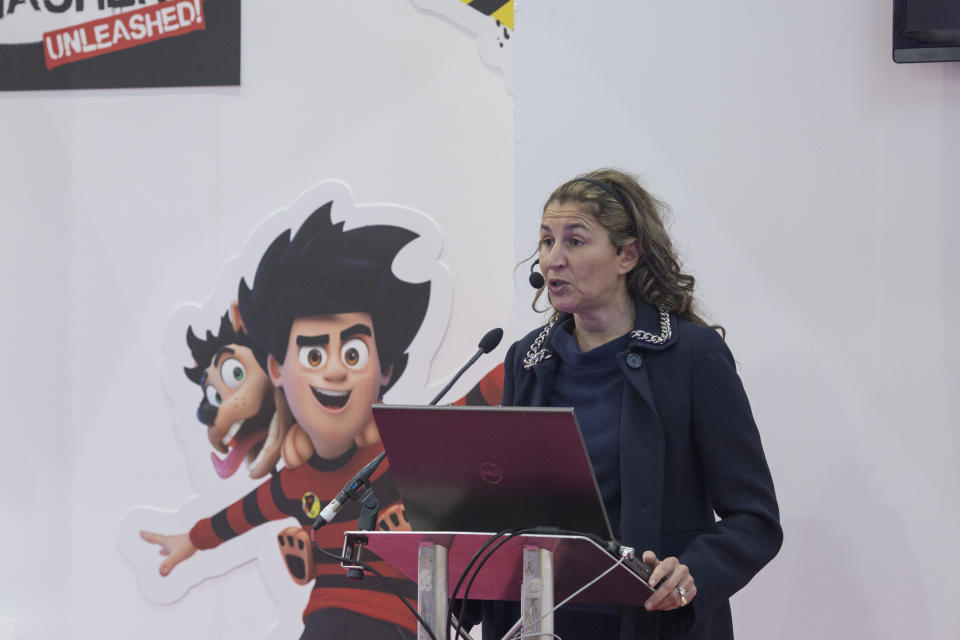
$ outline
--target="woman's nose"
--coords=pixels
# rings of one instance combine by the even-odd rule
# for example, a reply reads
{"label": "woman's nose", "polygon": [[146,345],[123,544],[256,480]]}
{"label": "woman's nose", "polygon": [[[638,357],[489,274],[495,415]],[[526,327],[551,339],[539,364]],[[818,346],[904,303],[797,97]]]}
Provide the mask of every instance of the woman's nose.
{"label": "woman's nose", "polygon": [[545,267],[551,269],[561,268],[564,264],[565,256],[557,244],[552,247],[545,249],[545,254],[542,254],[540,264],[541,262],[541,267]]}

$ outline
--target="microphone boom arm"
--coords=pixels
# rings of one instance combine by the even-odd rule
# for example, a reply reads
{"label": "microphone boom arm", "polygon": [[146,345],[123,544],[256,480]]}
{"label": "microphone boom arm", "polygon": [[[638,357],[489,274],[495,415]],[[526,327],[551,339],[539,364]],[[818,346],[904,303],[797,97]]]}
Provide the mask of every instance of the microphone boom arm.
{"label": "microphone boom arm", "polygon": [[475,363],[480,356],[491,351],[497,347],[502,339],[503,331],[500,327],[486,333],[482,338],[478,345],[478,350],[465,365],[461,367],[451,379],[429,403],[431,406],[436,405],[439,401],[459,379],[467,369]]}

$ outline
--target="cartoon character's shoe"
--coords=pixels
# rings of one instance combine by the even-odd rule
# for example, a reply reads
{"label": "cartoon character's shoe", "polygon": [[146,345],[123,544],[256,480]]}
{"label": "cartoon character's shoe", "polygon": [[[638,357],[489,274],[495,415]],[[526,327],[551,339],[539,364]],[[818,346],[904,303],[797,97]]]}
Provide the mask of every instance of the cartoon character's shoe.
{"label": "cartoon character's shoe", "polygon": [[304,528],[290,526],[284,529],[278,536],[278,542],[280,551],[291,578],[298,584],[303,585],[310,583],[316,576],[316,569],[313,555],[312,542]]}
{"label": "cartoon character's shoe", "polygon": [[380,511],[380,517],[377,524],[377,529],[384,531],[411,531],[412,527],[406,518],[403,506],[398,502]]}

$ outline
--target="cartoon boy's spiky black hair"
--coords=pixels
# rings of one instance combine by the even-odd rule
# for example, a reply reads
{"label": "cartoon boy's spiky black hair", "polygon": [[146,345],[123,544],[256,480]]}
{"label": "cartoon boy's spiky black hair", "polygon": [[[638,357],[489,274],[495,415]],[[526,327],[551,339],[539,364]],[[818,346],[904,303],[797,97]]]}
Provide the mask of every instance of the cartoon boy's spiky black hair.
{"label": "cartoon boy's spiky black hair", "polygon": [[[402,281],[393,274],[391,266],[398,252],[419,235],[404,228],[385,225],[374,225],[343,231],[344,222],[333,224],[331,218],[332,201],[318,208],[306,220],[291,241],[291,230],[286,230],[271,243],[258,265],[252,288],[241,279],[238,295],[240,314],[249,335],[280,363],[284,362],[292,323],[295,318],[363,311],[371,315],[381,370],[393,367],[390,383],[382,391],[393,385],[405,369],[408,358],[406,351],[424,319],[429,300],[430,281],[416,284]],[[266,371],[266,353],[262,365]]]}
{"label": "cartoon boy's spiky black hair", "polygon": [[187,330],[186,341],[196,364],[194,367],[184,367],[185,374],[193,382],[200,385],[206,368],[210,366],[211,361],[222,347],[232,344],[249,347],[259,361],[259,348],[244,331],[235,331],[229,317],[229,311],[222,316],[218,334],[214,335],[209,329],[206,333],[206,339],[198,338],[189,325]]}

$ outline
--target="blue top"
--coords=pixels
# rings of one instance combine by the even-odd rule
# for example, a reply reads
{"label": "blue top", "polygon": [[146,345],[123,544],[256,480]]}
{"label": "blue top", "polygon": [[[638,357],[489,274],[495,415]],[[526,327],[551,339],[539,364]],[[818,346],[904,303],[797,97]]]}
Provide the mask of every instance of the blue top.
{"label": "blue top", "polygon": [[[587,352],[581,352],[572,334],[573,324],[572,319],[557,329],[553,342],[557,360],[557,375],[548,405],[574,408],[614,535],[619,537],[620,506],[620,475],[619,452],[621,407],[625,382],[616,355],[627,348],[628,334],[621,336]],[[616,638],[619,634],[619,609],[607,606],[566,605],[554,613],[554,629],[556,634],[566,640],[602,638]]]}
{"label": "blue top", "polygon": [[556,380],[549,402],[550,406],[573,407],[583,436],[614,535],[619,538],[620,502],[620,422],[624,380],[616,356],[627,348],[628,333],[586,352],[581,352],[570,330],[573,324],[572,320],[557,329],[553,344],[558,358]]}

